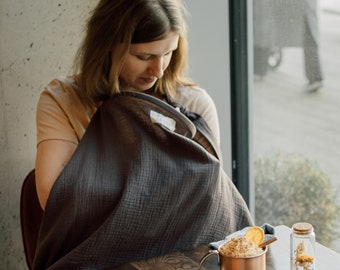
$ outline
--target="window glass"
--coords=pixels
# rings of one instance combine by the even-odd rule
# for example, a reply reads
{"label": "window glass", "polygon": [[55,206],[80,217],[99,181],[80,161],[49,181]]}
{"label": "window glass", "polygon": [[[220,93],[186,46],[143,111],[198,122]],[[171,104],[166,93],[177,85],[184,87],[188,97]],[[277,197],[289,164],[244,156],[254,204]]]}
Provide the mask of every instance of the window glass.
{"label": "window glass", "polygon": [[302,221],[311,222],[316,231],[317,241],[340,252],[340,120],[340,2],[336,0],[274,0],[253,0],[254,45],[253,49],[254,57],[253,108],[253,172],[255,184],[255,215],[257,225],[266,222],[276,225],[284,224],[290,227],[293,223]]}

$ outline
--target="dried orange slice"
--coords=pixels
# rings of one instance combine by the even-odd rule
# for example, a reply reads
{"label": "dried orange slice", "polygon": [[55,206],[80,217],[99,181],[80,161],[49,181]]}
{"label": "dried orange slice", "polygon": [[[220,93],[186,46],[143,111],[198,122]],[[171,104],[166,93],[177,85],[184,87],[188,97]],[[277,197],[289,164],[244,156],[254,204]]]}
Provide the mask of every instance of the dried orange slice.
{"label": "dried orange slice", "polygon": [[245,235],[245,238],[249,241],[255,243],[257,245],[261,244],[264,240],[264,235],[265,237],[264,231],[261,227],[255,226],[253,226],[248,229]]}

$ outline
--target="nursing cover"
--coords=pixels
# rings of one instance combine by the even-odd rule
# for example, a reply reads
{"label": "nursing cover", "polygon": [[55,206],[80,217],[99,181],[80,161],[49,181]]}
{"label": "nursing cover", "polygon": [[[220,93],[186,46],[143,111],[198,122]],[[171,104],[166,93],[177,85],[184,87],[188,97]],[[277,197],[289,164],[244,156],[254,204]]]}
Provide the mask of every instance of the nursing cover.
{"label": "nursing cover", "polygon": [[133,92],[127,92],[114,96],[102,104],[93,117],[75,153],[54,184],[48,200],[42,222],[34,264],[34,269],[102,269],[111,268],[127,262],[148,258],[175,251],[187,249],[200,244],[206,244],[223,238],[228,234],[253,224],[247,206],[239,193],[222,169],[219,159],[219,152],[205,122],[199,115],[186,112],[191,120],[176,108],[150,95]]}

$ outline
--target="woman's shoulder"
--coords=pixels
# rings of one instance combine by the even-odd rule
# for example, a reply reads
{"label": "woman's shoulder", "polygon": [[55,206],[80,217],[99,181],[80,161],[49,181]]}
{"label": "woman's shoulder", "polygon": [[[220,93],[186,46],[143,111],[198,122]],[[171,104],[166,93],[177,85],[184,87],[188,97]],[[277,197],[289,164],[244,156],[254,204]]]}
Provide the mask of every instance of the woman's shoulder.
{"label": "woman's shoulder", "polygon": [[212,99],[206,90],[198,86],[183,86],[178,89],[178,90],[175,97],[175,101],[185,106],[194,111],[196,111],[192,109],[199,107],[206,107],[215,106],[213,101]]}
{"label": "woman's shoulder", "polygon": [[36,119],[37,117],[38,135],[38,143],[43,140],[50,139],[55,139],[55,138],[67,140],[77,143],[81,138],[91,119],[96,110],[96,107],[86,105],[79,97],[77,93],[77,84],[75,78],[70,76],[68,77],[62,76],[64,77],[58,77],[53,80],[45,87],[40,96],[37,108]]}
{"label": "woman's shoulder", "polygon": [[180,95],[187,95],[194,96],[198,94],[200,95],[203,94],[207,94],[207,91],[199,86],[197,85],[192,85],[188,86],[180,86],[178,89],[177,93]]}
{"label": "woman's shoulder", "polygon": [[217,141],[218,145],[220,144],[220,132],[218,120],[217,110],[214,102],[206,90],[200,87],[196,86],[186,86],[184,87],[180,87],[177,92],[175,99],[176,102],[184,106],[190,111],[194,112],[202,116],[205,120],[215,136]]}
{"label": "woman's shoulder", "polygon": [[78,95],[77,94],[77,89],[78,87],[74,76],[59,76],[48,83],[48,84],[45,88],[42,94],[47,94],[57,99],[77,98],[79,99]]}
{"label": "woman's shoulder", "polygon": [[40,97],[40,101],[47,100],[52,100],[56,103],[63,108],[67,108],[72,111],[73,110],[83,108],[87,111],[88,114],[93,114],[96,110],[95,104],[89,104],[82,99],[79,95],[78,84],[75,76],[60,76],[50,81],[47,85],[42,92]]}

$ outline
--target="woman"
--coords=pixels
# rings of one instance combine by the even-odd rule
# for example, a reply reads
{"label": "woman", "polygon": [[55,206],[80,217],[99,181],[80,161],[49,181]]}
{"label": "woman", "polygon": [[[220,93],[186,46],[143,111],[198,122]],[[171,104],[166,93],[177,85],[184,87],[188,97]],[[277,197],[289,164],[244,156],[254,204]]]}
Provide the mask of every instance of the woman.
{"label": "woman", "polygon": [[[176,1],[101,1],[95,10],[91,19],[88,24],[87,34],[76,58],[77,65],[80,75],[76,77],[61,78],[52,82],[43,92],[39,102],[37,114],[38,142],[38,148],[36,166],[36,174],[39,198],[42,206],[44,208],[51,188],[55,180],[75,150],[92,116],[103,99],[123,90],[145,91],[151,88],[155,95],[162,96],[166,91],[177,101],[203,116],[217,139],[219,139],[219,128],[215,106],[206,92],[199,88],[191,88],[195,85],[184,77],[187,63],[187,48],[186,31],[181,11],[180,3]],[[125,16],[116,16],[123,13]],[[65,108],[68,103],[72,105]],[[154,14],[154,18],[148,17]]]}
{"label": "woman", "polygon": [[[221,170],[219,160],[219,127],[215,106],[208,94],[185,77],[187,62],[187,50],[186,27],[183,17],[184,8],[179,0],[101,0],[95,8],[87,26],[86,36],[76,58],[76,75],[56,79],[47,86],[40,98],[37,111],[38,142],[36,161],[36,184],[40,204],[45,210],[33,269],[102,269],[115,266],[132,260],[145,258],[217,240],[226,234],[252,223],[247,207],[239,194]],[[169,121],[183,126],[181,136],[175,136],[177,150],[170,144],[174,138],[167,125]],[[157,113],[149,124],[147,117],[140,120],[144,112],[142,108],[146,100],[155,108],[146,113]],[[189,118],[185,117],[171,106],[180,107]],[[189,220],[177,220],[184,214],[188,216]],[[188,143],[187,137],[202,144]],[[155,121],[162,129],[152,126]],[[191,201],[193,194],[198,198]]]}

